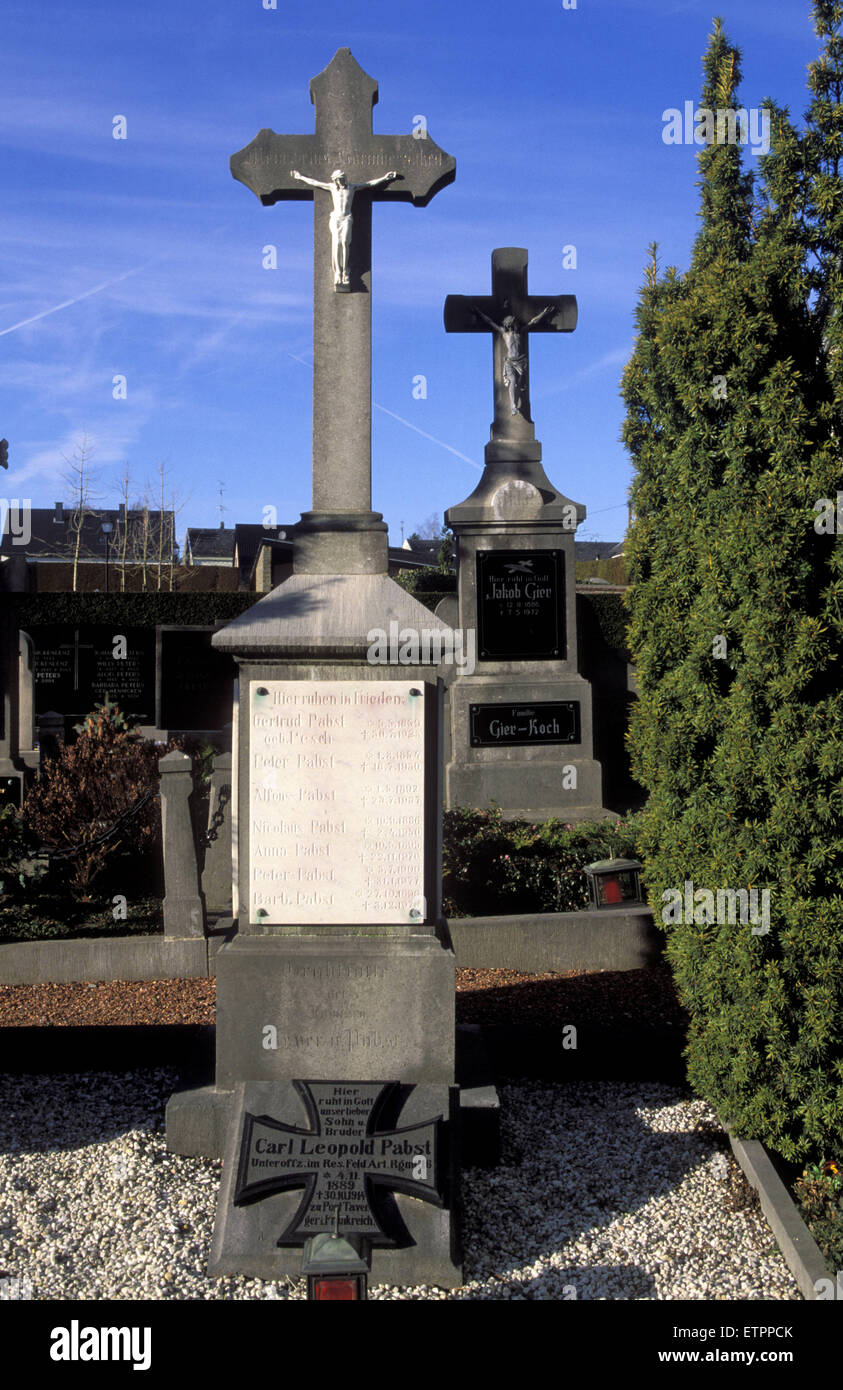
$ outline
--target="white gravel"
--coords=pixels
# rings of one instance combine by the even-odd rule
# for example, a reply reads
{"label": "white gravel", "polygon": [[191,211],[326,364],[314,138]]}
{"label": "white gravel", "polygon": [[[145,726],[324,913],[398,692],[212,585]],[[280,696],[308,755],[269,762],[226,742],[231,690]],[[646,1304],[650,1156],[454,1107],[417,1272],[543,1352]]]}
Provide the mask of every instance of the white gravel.
{"label": "white gravel", "polygon": [[[372,1287],[371,1299],[526,1300],[800,1300],[800,1295],[709,1105],[659,1083],[525,1083],[501,1089],[503,1154],[499,1168],[462,1173],[465,1284],[459,1289]],[[151,1070],[129,1073],[0,1078],[0,1299],[67,1300],[125,1299],[256,1300],[304,1298],[304,1285],[242,1278],[209,1279],[204,1272],[213,1228],[221,1163],[168,1154],[163,1133],[164,1106],[176,1083],[175,1072]]]}

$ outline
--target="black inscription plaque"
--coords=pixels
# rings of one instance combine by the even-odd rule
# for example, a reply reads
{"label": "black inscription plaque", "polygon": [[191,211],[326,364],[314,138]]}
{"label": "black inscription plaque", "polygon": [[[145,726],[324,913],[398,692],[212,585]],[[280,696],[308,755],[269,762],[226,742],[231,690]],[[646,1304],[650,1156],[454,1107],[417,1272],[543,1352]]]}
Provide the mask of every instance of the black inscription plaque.
{"label": "black inscription plaque", "polygon": [[580,742],[580,702],[540,702],[530,705],[494,704],[471,704],[469,708],[470,718],[470,746],[476,747],[520,746],[575,743]]}
{"label": "black inscription plaque", "polygon": [[35,712],[40,715],[52,709],[69,716],[85,716],[107,696],[125,712],[143,721],[152,722],[155,716],[155,638],[152,629],[105,625],[45,625],[30,628],[34,651],[33,671]]}
{"label": "black inscription plaque", "polygon": [[509,551],[496,550],[477,552],[477,590],[478,656],[480,660],[536,660],[559,659],[565,657],[565,639],[564,553],[557,550],[529,550]]}
{"label": "black inscription plaque", "polygon": [[226,653],[217,651],[210,643],[215,629],[175,629],[161,628],[161,699],[160,728],[183,730],[219,730],[232,722],[234,666],[232,658]]}
{"label": "black inscription plaque", "polygon": [[293,1081],[311,1123],[308,1129],[291,1126],[264,1115],[245,1114],[233,1203],[238,1206],[285,1189],[305,1187],[299,1207],[277,1241],[278,1246],[299,1246],[318,1232],[337,1230],[341,1235],[364,1236],[372,1246],[393,1247],[411,1243],[390,1192],[400,1191],[442,1207],[438,1167],[440,1117],[402,1129],[395,1123],[413,1087],[395,1082]]}

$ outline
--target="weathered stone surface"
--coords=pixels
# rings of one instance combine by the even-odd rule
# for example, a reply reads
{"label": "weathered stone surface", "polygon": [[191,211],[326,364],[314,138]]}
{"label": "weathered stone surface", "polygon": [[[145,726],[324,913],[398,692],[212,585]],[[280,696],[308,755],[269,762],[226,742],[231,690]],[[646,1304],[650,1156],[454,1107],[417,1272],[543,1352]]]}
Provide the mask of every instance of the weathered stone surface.
{"label": "weathered stone surface", "polygon": [[593,971],[616,971],[639,970],[658,964],[662,960],[663,940],[646,905],[632,905],[622,910],[585,910],[580,912],[512,915],[453,920],[449,925],[460,968],[516,970],[527,973],[576,970]]}
{"label": "weathered stone surface", "polygon": [[[447,1114],[454,1075],[454,956],[440,920],[442,683],[431,679],[431,667],[380,666],[370,648],[390,624],[443,631],[445,626],[387,578],[386,527],[371,507],[371,201],[383,196],[424,204],[454,176],[454,161],[426,139],[373,136],[371,111],[378,89],[344,48],[311,85],[317,128],[313,137],[283,137],[266,130],[232,160],[232,171],[267,204],[289,197],[314,199],[314,505],[297,530],[292,577],[213,639],[216,649],[234,654],[239,666],[233,841],[238,935],[217,953],[217,1047],[215,1088],[182,1098],[168,1117],[173,1146],[218,1144],[222,1113],[228,1109],[229,1145],[210,1269],[273,1277],[300,1272],[301,1250],[277,1249],[279,1233],[291,1239],[289,1221],[276,1222],[296,1196],[273,1190],[247,1210],[239,1199],[260,1195],[235,1182],[249,1107],[282,1108],[294,1082],[348,1086],[394,1081],[415,1088],[407,1105],[410,1124],[430,1120],[409,1112],[422,1087],[435,1087],[439,1115]],[[450,1213],[398,1192],[388,1200],[401,1212],[408,1202],[408,1249],[376,1250],[372,1273],[400,1282],[460,1283]],[[379,722],[375,700],[393,716]],[[237,1091],[236,1108],[220,1099]],[[255,1085],[271,1087],[261,1099]]]}
{"label": "weathered stone surface", "polygon": [[280,135],[266,128],[246,147],[230,158],[232,175],[256,193],[266,206],[281,200],[308,200],[315,195],[291,174],[298,167],[326,181],[335,168],[342,168],[352,182],[359,183],[393,169],[401,174],[400,180],[374,189],[367,196],[381,200],[410,201],[421,207],[455,177],[456,162],[427,136],[420,139],[409,133],[397,136],[373,135],[372,110],[378,99],[378,84],[360,68],[348,48],[339,48],[330,64],[310,82],[310,97],[315,109],[315,135]]}
{"label": "weathered stone surface", "polygon": [[137,936],[7,943],[0,946],[0,984],[9,985],[54,982],[155,980],[204,977],[209,973],[207,942],[202,937],[142,936]]}
{"label": "weathered stone surface", "polygon": [[[275,657],[276,661],[360,662],[360,670],[353,675],[391,678],[385,668],[367,666],[367,655],[373,639],[369,634],[375,629],[388,630],[390,622],[421,631],[426,628],[447,631],[447,626],[386,574],[355,574],[338,571],[326,574],[294,574],[214,635],[213,646],[243,658]],[[405,667],[394,674],[405,679],[417,673]]]}
{"label": "weathered stone surface", "polygon": [[159,761],[162,835],[164,862],[165,893],[163,911],[165,935],[176,937],[196,936],[204,938],[204,909],[198,890],[197,855],[189,804],[189,799],[193,789],[190,756],[174,750]]}
{"label": "weathered stone surface", "polygon": [[[299,861],[304,867],[316,858],[325,865],[323,886],[313,877],[310,888],[321,900],[308,903],[308,880],[296,878],[279,883],[278,903],[260,904],[255,897],[253,838],[260,840],[272,818],[254,816],[257,804],[248,776],[239,777],[236,820],[239,931],[243,933],[283,934],[320,923],[324,930],[386,932],[425,929],[432,932],[439,917],[441,844],[440,830],[441,686],[431,683],[429,669],[368,665],[358,670],[370,678],[351,682],[349,665],[340,662],[308,667],[280,660],[248,661],[241,665],[241,715],[239,719],[238,764],[262,781],[278,773],[273,786],[261,786],[261,792],[306,792],[314,807],[336,805],[343,813],[337,818],[325,813],[302,815],[308,802],[279,801],[272,814],[288,827],[280,844],[279,867]],[[383,832],[394,846],[383,845],[384,854],[405,852],[395,847],[401,827],[394,819],[396,808],[361,806],[357,800],[362,783],[372,781],[376,761],[387,767],[390,789],[405,785],[398,776],[399,766],[383,755],[383,744],[393,745],[396,739],[361,740],[357,750],[346,747],[341,757],[356,764],[348,769],[347,780],[321,786],[319,767],[302,767],[295,789],[285,767],[264,766],[267,754],[253,748],[249,701],[269,699],[255,694],[259,689],[270,691],[278,680],[300,690],[303,702],[317,674],[333,699],[352,702],[336,708],[365,708],[365,702],[378,692],[396,708],[390,689],[401,692],[400,705],[421,701],[425,707],[423,775],[417,767],[412,777],[420,796],[416,805],[396,809],[409,818],[404,829],[416,828],[414,862],[402,858],[405,868],[413,868],[413,885],[421,884],[400,919],[395,908],[363,914],[361,893],[368,880],[361,855],[363,830],[377,830],[377,816],[384,815]],[[287,743],[269,756],[278,760],[318,757],[319,745],[309,742],[297,749]],[[282,809],[298,805],[296,817],[281,815]],[[334,791],[333,801],[320,804],[319,797]],[[405,872],[400,877],[406,891],[412,886]],[[258,914],[272,906],[275,918]],[[319,856],[304,852],[318,846]],[[378,794],[372,783],[369,796]]]}
{"label": "weathered stone surface", "polygon": [[304,1075],[321,1079],[364,1074],[374,1080],[398,1077],[407,1081],[449,1082],[453,1081],[455,960],[452,949],[434,936],[408,936],[391,938],[326,936],[321,930],[293,937],[239,936],[217,953],[217,1087],[231,1089],[241,1080],[282,1080]]}

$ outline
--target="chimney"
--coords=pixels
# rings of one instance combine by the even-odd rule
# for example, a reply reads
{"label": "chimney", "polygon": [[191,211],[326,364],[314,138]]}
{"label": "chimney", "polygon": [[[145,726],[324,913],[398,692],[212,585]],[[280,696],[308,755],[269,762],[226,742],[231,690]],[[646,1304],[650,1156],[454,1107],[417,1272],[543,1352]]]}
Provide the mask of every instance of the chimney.
{"label": "chimney", "polygon": [[224,521],[221,520],[219,524],[219,529],[222,530],[224,529]]}
{"label": "chimney", "polygon": [[59,501],[54,503],[54,513],[53,520],[54,524],[63,524],[63,503]]}
{"label": "chimney", "polygon": [[120,522],[125,529],[127,526],[127,505],[125,502],[120,504]]}

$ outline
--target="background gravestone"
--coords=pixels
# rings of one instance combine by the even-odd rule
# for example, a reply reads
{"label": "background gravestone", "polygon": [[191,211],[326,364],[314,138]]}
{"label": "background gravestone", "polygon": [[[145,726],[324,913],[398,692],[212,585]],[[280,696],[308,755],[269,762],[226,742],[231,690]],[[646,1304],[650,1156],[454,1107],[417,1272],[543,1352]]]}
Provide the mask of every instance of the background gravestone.
{"label": "background gravestone", "polygon": [[230,657],[214,649],[211,639],[216,628],[210,627],[173,627],[163,626],[159,628],[158,669],[159,707],[155,722],[160,729],[184,731],[211,731],[220,730],[231,723],[233,694],[234,666]]}
{"label": "background gravestone", "polygon": [[33,667],[34,704],[36,715],[55,709],[69,718],[80,718],[91,712],[96,704],[104,701],[106,694],[127,714],[135,716],[139,721],[152,723],[155,715],[155,634],[148,628],[123,626],[118,630],[107,624],[79,624],[75,625],[32,625],[29,630],[33,645]]}
{"label": "background gravestone", "polygon": [[447,806],[487,808],[493,799],[507,817],[540,820],[555,816],[574,822],[614,814],[604,809],[602,769],[593,752],[592,687],[580,671],[573,545],[586,509],[557,491],[544,471],[529,409],[529,336],[534,332],[571,332],[577,324],[574,296],[536,297],[527,291],[527,251],[503,247],[492,254],[492,297],[448,296],[444,322],[447,331],[493,333],[495,415],[486,447],[484,473],[471,496],[444,514],[457,539],[459,627],[477,632],[477,661],[473,674],[457,673],[450,687],[451,759],[446,769]]}

